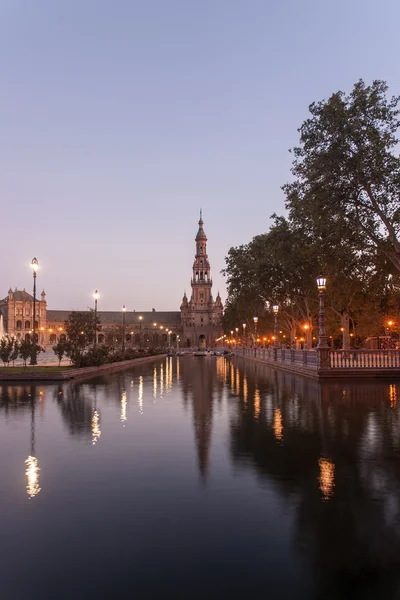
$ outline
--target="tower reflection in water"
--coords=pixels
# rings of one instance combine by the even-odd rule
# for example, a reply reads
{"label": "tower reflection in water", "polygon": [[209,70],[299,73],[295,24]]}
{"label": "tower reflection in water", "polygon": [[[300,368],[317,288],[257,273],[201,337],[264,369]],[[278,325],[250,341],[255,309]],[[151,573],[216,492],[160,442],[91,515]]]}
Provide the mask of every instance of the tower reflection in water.
{"label": "tower reflection in water", "polygon": [[214,405],[214,401],[221,402],[223,392],[225,372],[221,372],[222,365],[226,365],[224,359],[211,360],[192,357],[187,357],[180,362],[179,370],[181,381],[183,399],[186,409],[191,404],[199,473],[204,481],[208,470]]}

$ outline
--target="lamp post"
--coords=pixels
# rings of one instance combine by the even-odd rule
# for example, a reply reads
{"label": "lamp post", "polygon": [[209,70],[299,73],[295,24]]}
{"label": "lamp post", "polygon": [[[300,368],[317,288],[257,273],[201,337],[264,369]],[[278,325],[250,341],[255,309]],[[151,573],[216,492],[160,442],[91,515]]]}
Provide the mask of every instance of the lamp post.
{"label": "lamp post", "polygon": [[139,316],[139,321],[140,329],[139,333],[140,337],[140,349],[142,346],[142,321],[143,317],[141,316]]}
{"label": "lamp post", "polygon": [[325,323],[324,300],[324,296],[326,288],[326,277],[320,275],[317,279],[317,284],[319,295],[319,330],[318,349],[329,349],[328,340],[325,330]]}
{"label": "lamp post", "polygon": [[[36,311],[36,276],[39,266],[38,260],[35,256],[32,260],[31,265],[33,272],[33,328],[32,326],[33,334],[33,344],[36,345],[35,327]],[[36,351],[33,345],[32,350],[30,365],[37,365]]]}
{"label": "lamp post", "polygon": [[126,308],[125,303],[122,308],[122,350],[124,353],[125,349],[125,318]]}
{"label": "lamp post", "polygon": [[235,329],[236,336],[235,339],[235,354],[237,354],[238,338],[238,333],[239,329],[237,326]]}
{"label": "lamp post", "polygon": [[258,317],[254,316],[256,317],[253,317],[255,330],[255,346],[257,349],[257,329],[258,321]]}
{"label": "lamp post", "polygon": [[279,348],[278,329],[278,318],[279,306],[277,305],[273,305],[274,319],[274,346],[275,348]]}
{"label": "lamp post", "polygon": [[242,324],[243,330],[243,337],[245,345],[247,345],[246,332],[246,323],[244,323]]}
{"label": "lamp post", "polygon": [[98,291],[96,289],[93,295],[93,297],[95,302],[94,315],[94,347],[98,346],[97,345],[97,306],[99,295]]}

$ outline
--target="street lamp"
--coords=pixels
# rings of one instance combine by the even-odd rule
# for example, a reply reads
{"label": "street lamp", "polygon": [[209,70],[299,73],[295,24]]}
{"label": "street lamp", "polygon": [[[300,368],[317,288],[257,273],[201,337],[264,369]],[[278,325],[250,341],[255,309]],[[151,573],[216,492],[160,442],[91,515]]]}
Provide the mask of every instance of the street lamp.
{"label": "street lamp", "polygon": [[243,338],[246,345],[247,345],[246,332],[246,323],[244,323],[242,324],[243,330]]}
{"label": "street lamp", "polygon": [[94,291],[93,297],[95,302],[94,317],[94,347],[98,346],[97,345],[97,305],[99,297],[99,294],[97,290]]}
{"label": "street lamp", "polygon": [[143,317],[141,316],[139,316],[139,321],[140,329],[139,333],[140,337],[140,349],[142,346],[142,321]]}
{"label": "street lamp", "polygon": [[278,329],[278,318],[279,306],[277,305],[273,305],[274,321],[274,346],[275,348],[279,348]]}
{"label": "street lamp", "polygon": [[35,330],[36,308],[36,275],[39,268],[39,264],[37,259],[38,258],[34,257],[31,263],[31,267],[33,271],[33,344],[30,365],[36,365],[37,361],[35,348],[36,342]]}
{"label": "street lamp", "polygon": [[329,349],[328,342],[325,330],[325,324],[324,301],[324,296],[326,288],[326,277],[321,275],[316,279],[319,296],[319,331],[318,348],[323,349]]}
{"label": "street lamp", "polygon": [[235,341],[235,353],[237,354],[238,338],[238,333],[239,329],[237,326],[235,329],[236,334]]}
{"label": "street lamp", "polygon": [[124,353],[125,349],[125,318],[126,308],[125,303],[122,308],[122,350]]}
{"label": "street lamp", "polygon": [[254,316],[256,317],[253,317],[255,329],[255,347],[257,347],[257,331],[258,317]]}

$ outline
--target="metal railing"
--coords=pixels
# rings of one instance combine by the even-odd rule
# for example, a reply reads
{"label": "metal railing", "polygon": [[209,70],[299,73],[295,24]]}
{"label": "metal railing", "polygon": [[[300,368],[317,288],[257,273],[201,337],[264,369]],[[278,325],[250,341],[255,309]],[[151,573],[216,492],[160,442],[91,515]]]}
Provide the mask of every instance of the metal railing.
{"label": "metal railing", "polygon": [[318,350],[317,348],[312,350],[299,350],[275,348],[242,348],[237,350],[238,354],[246,357],[255,358],[261,361],[270,362],[275,362],[288,365],[305,367],[309,369],[315,369],[319,368],[330,369],[386,369],[395,368],[400,369],[400,350],[328,350]]}
{"label": "metal railing", "polygon": [[338,368],[353,368],[370,369],[393,368],[400,368],[400,350],[352,350],[344,351],[329,351],[329,367],[333,369]]}
{"label": "metal railing", "polygon": [[307,367],[313,369],[317,369],[317,352],[314,350],[299,350],[274,348],[268,347],[270,348],[245,348],[237,351],[242,355],[248,357],[257,358],[258,360],[273,361],[289,365],[293,365]]}

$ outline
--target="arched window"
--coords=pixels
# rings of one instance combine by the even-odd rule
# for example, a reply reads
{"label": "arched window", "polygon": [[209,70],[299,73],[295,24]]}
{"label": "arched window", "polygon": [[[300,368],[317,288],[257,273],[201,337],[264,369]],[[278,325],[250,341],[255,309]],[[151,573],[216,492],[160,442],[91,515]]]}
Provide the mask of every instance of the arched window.
{"label": "arched window", "polygon": [[36,322],[35,320],[35,327],[34,325],[35,329],[37,329],[39,325],[37,320]]}
{"label": "arched window", "polygon": [[98,343],[104,343],[105,337],[103,334],[99,334],[98,337]]}
{"label": "arched window", "polygon": [[19,319],[16,323],[16,328],[17,330],[21,330],[22,328],[22,321],[20,320]]}
{"label": "arched window", "polygon": [[50,337],[50,344],[56,343],[57,339],[55,334],[51,334]]}
{"label": "arched window", "polygon": [[26,320],[25,323],[25,329],[30,329],[31,325],[30,321]]}
{"label": "arched window", "polygon": [[135,334],[135,343],[140,343],[141,339],[140,338],[140,334]]}

